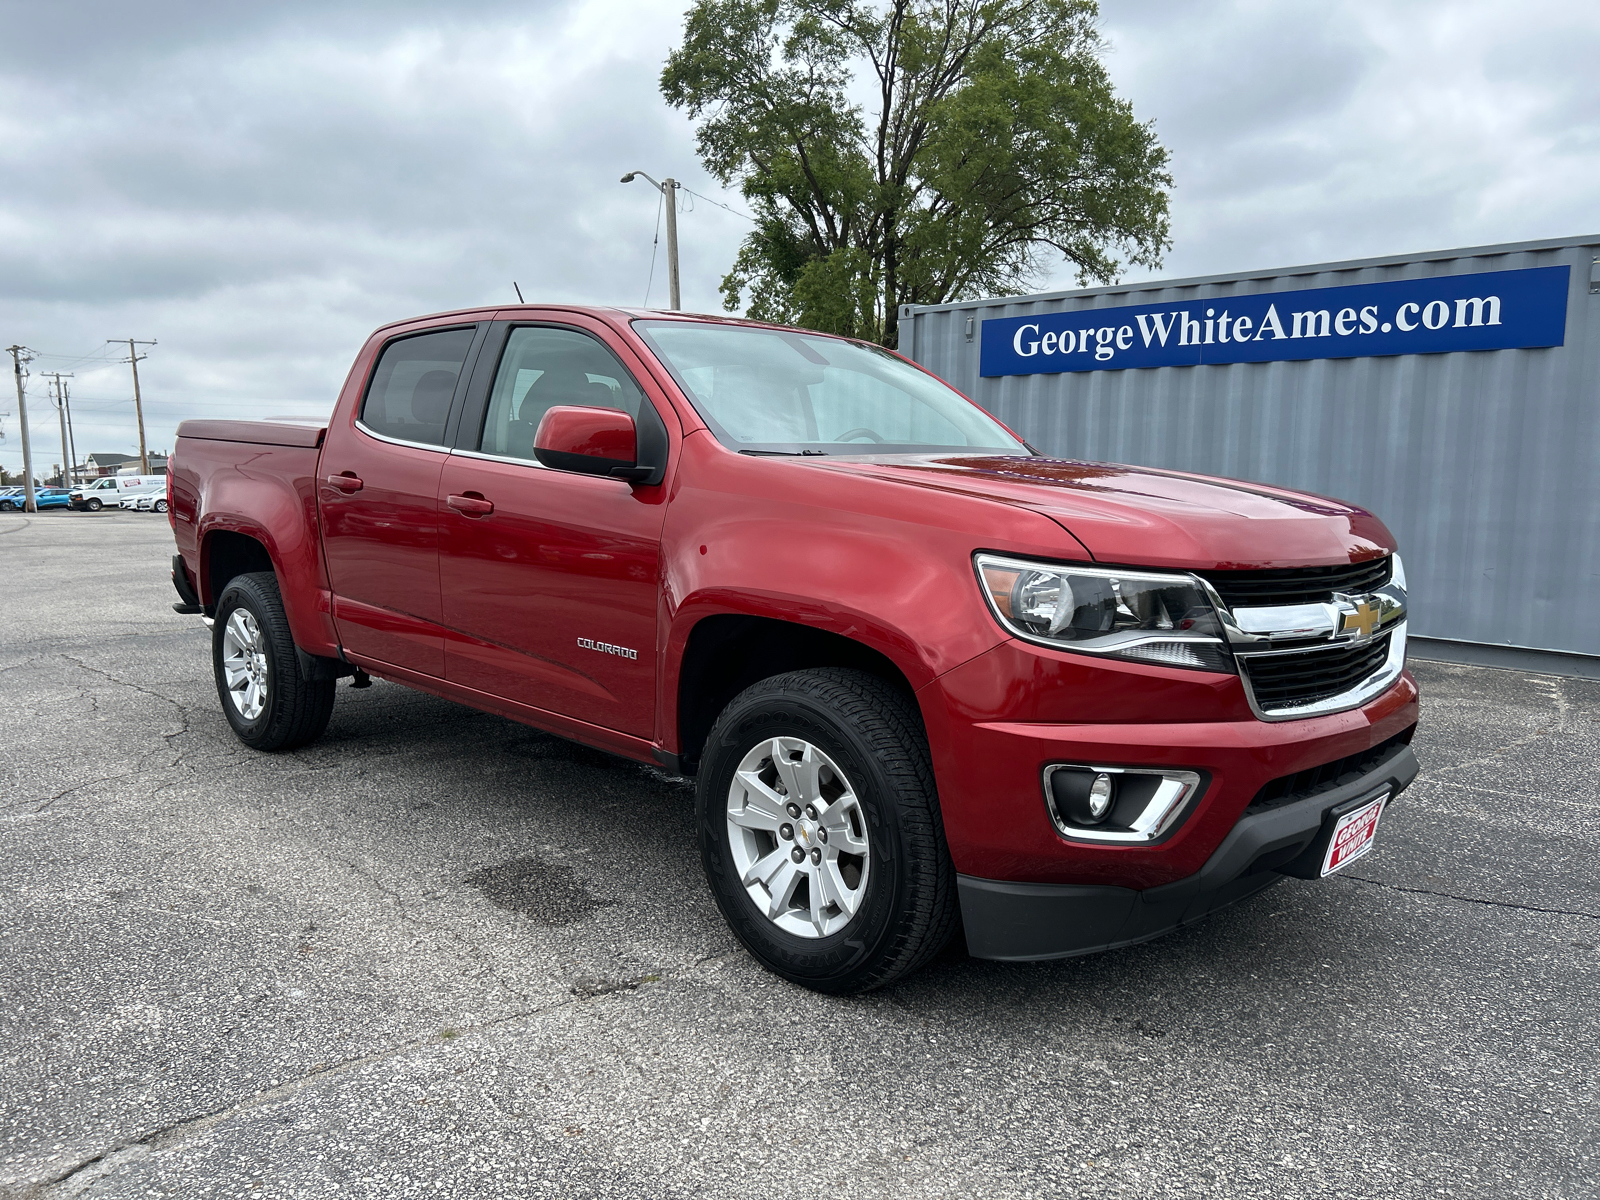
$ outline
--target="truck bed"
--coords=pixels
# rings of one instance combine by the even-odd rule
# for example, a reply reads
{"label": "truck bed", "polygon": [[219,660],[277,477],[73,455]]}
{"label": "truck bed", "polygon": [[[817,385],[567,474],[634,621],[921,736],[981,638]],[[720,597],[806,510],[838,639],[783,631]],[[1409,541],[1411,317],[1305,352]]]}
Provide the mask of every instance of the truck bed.
{"label": "truck bed", "polygon": [[177,437],[271,445],[313,448],[319,447],[327,428],[327,420],[318,418],[287,418],[283,419],[245,420],[195,419],[182,422],[177,431]]}
{"label": "truck bed", "polygon": [[[204,604],[215,604],[211,565],[201,554],[202,539],[210,532],[224,535],[217,545],[249,538],[263,546],[280,572],[287,616],[297,644],[312,654],[337,655],[337,641],[327,611],[327,583],[318,549],[316,471],[327,422],[320,417],[283,420],[190,420],[181,422],[170,468],[171,518],[178,550]],[[249,570],[272,564],[251,564]]]}

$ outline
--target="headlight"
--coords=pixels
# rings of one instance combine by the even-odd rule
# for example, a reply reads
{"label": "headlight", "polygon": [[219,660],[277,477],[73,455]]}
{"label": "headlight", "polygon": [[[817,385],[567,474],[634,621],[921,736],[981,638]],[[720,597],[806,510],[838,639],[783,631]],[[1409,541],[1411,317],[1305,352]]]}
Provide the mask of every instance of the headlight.
{"label": "headlight", "polygon": [[1088,567],[1066,567],[979,554],[975,559],[979,579],[992,610],[1005,628],[1020,638],[1059,649],[1178,667],[1230,672],[1235,669],[1223,638],[1222,626],[1208,596],[1195,577]]}

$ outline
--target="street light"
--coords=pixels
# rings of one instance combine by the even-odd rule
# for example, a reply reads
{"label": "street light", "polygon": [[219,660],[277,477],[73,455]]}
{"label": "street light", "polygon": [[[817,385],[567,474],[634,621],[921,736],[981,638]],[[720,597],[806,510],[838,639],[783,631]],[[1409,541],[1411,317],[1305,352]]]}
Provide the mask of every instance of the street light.
{"label": "street light", "polygon": [[630,183],[637,177],[643,177],[658,189],[663,196],[666,209],[667,239],[670,303],[671,310],[681,310],[680,282],[677,237],[675,193],[680,184],[669,176],[659,183],[645,172],[632,170],[621,178],[622,184]]}

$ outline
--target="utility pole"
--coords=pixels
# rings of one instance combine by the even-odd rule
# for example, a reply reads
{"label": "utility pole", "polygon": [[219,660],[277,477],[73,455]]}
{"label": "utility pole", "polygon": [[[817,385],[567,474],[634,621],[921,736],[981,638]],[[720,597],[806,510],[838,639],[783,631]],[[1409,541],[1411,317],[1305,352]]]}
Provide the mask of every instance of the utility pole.
{"label": "utility pole", "polygon": [[643,171],[634,171],[622,176],[621,183],[629,183],[636,177],[645,178],[661,192],[666,208],[670,309],[681,310],[680,278],[676,216],[676,191],[680,184],[669,176],[659,183]]}
{"label": "utility pole", "polygon": [[140,475],[149,475],[148,458],[146,444],[145,428],[142,415],[142,403],[137,366],[137,362],[149,356],[137,354],[136,346],[140,344],[150,346],[158,344],[155,340],[139,341],[128,339],[108,339],[108,343],[118,344],[125,340],[129,347],[130,357],[128,361],[132,366],[135,402],[139,436],[140,456]]}
{"label": "utility pole", "polygon": [[676,215],[676,190],[678,186],[676,181],[669,177],[663,181],[661,186],[665,197],[670,299],[672,310],[681,310],[680,275]]}
{"label": "utility pole", "polygon": [[24,464],[24,512],[37,513],[37,505],[34,491],[31,460],[31,449],[26,411],[22,369],[23,363],[33,361],[33,353],[25,348],[15,344],[7,349],[13,358],[15,383],[17,395]]}
{"label": "utility pole", "polygon": [[77,482],[76,473],[75,435],[73,431],[70,413],[70,388],[64,382],[61,386],[61,394],[69,441],[70,459],[69,473],[72,478],[74,486]]}
{"label": "utility pole", "polygon": [[63,458],[63,465],[61,474],[62,486],[68,488],[72,486],[70,476],[72,464],[70,453],[65,410],[63,379],[73,377],[70,373],[51,372],[42,374],[52,380],[55,396],[53,403],[57,409]]}

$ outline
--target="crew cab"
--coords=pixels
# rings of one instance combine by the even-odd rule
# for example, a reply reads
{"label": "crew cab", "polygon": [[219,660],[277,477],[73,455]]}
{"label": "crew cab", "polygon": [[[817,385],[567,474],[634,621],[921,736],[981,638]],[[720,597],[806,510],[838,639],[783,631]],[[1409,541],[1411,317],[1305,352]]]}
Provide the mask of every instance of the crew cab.
{"label": "crew cab", "polygon": [[919,366],[874,345],[760,323],[673,313],[532,305],[432,315],[379,328],[361,350],[327,421],[191,420],[180,426],[168,477],[178,609],[211,619],[214,674],[224,714],[246,745],[272,752],[307,744],[328,725],[338,679],[379,677],[696,779],[698,844],[708,885],[736,936],[768,969],[819,991],[860,992],[915,971],[960,929],[974,957],[1026,960],[1076,955],[1150,939],[1291,876],[1319,879],[1372,847],[1382,813],[1416,776],[1417,687],[1406,669],[1406,579],[1393,536],[1372,513],[1337,500],[1193,474],[1048,457]]}

